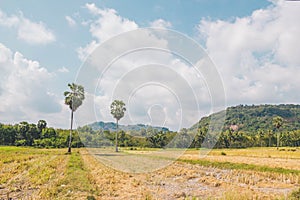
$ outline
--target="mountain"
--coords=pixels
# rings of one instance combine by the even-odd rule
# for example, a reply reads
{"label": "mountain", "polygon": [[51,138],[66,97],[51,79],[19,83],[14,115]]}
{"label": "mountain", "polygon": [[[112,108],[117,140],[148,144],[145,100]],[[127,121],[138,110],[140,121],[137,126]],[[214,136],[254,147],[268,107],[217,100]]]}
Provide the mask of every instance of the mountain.
{"label": "mountain", "polygon": [[[274,130],[274,127],[272,121],[275,116],[279,116],[283,118],[284,121],[281,130],[283,131],[300,130],[300,105],[288,104],[281,104],[279,105],[240,105],[226,108],[226,116],[223,131],[230,129],[238,129],[239,131],[250,132],[255,132],[259,130]],[[216,116],[220,113],[215,113],[209,116],[204,117],[197,123],[192,126],[189,130],[194,130],[200,127],[208,127],[211,118]]]}
{"label": "mountain", "polygon": [[[120,125],[119,123],[119,128],[120,130],[129,131],[140,131],[143,129],[147,130],[148,128],[153,129],[159,131],[169,131],[169,129],[165,127],[161,127],[146,125],[142,124],[130,125]],[[103,130],[116,131],[116,123],[112,122],[108,122],[98,121],[100,122],[95,122],[91,124],[87,125],[90,127],[94,130],[98,130],[102,129]]]}

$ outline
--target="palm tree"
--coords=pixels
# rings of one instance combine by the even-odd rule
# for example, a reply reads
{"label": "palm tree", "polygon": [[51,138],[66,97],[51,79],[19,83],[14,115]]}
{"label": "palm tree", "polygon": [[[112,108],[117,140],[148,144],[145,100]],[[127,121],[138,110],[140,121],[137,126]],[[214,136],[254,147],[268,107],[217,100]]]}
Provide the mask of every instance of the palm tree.
{"label": "palm tree", "polygon": [[271,147],[271,142],[273,134],[272,130],[269,129],[268,131],[269,145],[267,146]]}
{"label": "palm tree", "polygon": [[264,137],[264,133],[263,130],[259,129],[258,132],[259,139],[260,143],[260,147],[262,147],[262,141]]}
{"label": "palm tree", "polygon": [[279,128],[282,126],[283,122],[283,118],[278,116],[277,116],[273,118],[273,124],[274,126],[277,130],[277,151],[279,147],[279,139],[280,141],[279,134]]}
{"label": "palm tree", "polygon": [[78,85],[74,83],[70,84],[69,82],[68,86],[70,89],[70,91],[66,91],[64,92],[65,100],[65,104],[68,105],[71,110],[71,125],[70,132],[68,149],[68,153],[71,153],[72,132],[73,122],[73,114],[77,109],[78,107],[82,105],[83,100],[85,99],[84,92],[84,87],[80,85]]}
{"label": "palm tree", "polygon": [[111,105],[110,107],[111,109],[111,113],[116,120],[117,128],[115,140],[116,140],[116,152],[118,152],[118,122],[124,115],[126,110],[125,105],[125,103],[123,101],[119,100],[114,100]]}

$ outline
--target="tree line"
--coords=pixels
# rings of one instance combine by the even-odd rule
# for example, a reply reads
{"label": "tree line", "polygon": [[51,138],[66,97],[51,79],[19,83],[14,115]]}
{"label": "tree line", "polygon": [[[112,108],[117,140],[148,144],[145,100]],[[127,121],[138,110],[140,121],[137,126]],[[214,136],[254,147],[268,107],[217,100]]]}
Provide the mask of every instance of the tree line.
{"label": "tree line", "polygon": [[[97,147],[112,146],[116,144],[116,136],[119,147],[141,147],[162,148],[166,147],[183,148],[197,148],[214,146],[214,148],[235,148],[258,147],[268,147],[285,146],[296,147],[300,146],[300,130],[286,131],[279,131],[275,129],[265,130],[259,130],[255,132],[236,131],[229,129],[218,134],[208,133],[207,127],[200,127],[196,130],[183,129],[179,132],[165,131],[160,131],[153,129],[142,130],[143,136],[135,136],[128,132],[121,130],[117,131],[99,130],[94,130],[88,126],[79,127],[72,133],[72,138],[71,147]],[[69,130],[61,129],[55,129],[51,127],[47,127],[47,123],[43,120],[39,120],[37,124],[33,124],[26,122],[21,122],[14,125],[0,124],[0,145],[31,146],[41,148],[65,148],[69,146]]]}
{"label": "tree line", "polygon": [[[69,135],[69,130],[59,129],[55,129],[51,127],[47,127],[47,122],[44,120],[39,120],[37,124],[29,123],[24,121],[14,125],[8,124],[0,124],[0,145],[26,146],[30,146],[42,148],[63,148],[68,147]],[[82,147],[83,145],[80,140],[78,133],[73,132],[73,139],[71,145],[73,147]]]}
{"label": "tree line", "polygon": [[112,146],[114,143],[116,135],[118,136],[119,146],[124,147],[140,147],[163,148],[167,147],[172,148],[202,148],[200,147],[209,148],[213,147],[216,148],[236,148],[259,147],[278,147],[285,146],[296,147],[300,146],[300,130],[285,131],[281,131],[278,124],[278,118],[274,117],[274,129],[264,130],[259,130],[256,132],[250,132],[228,129],[218,134],[208,132],[208,127],[200,127],[195,130],[182,128],[179,132],[165,131],[160,131],[150,128],[141,130],[142,135],[137,135],[137,133],[132,134],[130,131],[126,132],[121,130],[116,134],[115,132],[111,132],[107,130],[93,130],[90,126],[79,127],[78,132],[84,145],[90,147],[95,147]]}

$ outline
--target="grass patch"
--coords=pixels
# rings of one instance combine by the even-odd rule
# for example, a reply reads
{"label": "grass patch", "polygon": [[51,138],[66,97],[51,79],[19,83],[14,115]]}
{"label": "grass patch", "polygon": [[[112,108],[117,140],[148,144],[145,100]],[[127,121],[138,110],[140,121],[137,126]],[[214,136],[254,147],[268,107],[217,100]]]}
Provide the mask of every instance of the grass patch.
{"label": "grass patch", "polygon": [[267,166],[263,166],[251,164],[239,163],[225,162],[221,162],[202,160],[198,160],[182,159],[177,160],[179,161],[192,164],[197,164],[202,166],[213,167],[224,169],[244,170],[254,171],[261,172],[267,172],[285,174],[291,174],[298,175],[300,174],[300,170],[296,170],[290,169],[280,168],[276,167],[274,168]]}
{"label": "grass patch", "polygon": [[300,198],[300,187],[299,189],[292,192],[289,198],[292,200],[299,200]]}
{"label": "grass patch", "polygon": [[68,155],[69,157],[69,161],[67,165],[64,178],[59,182],[57,187],[56,189],[59,194],[57,195],[58,199],[64,199],[64,198],[68,199],[69,197],[78,195],[82,198],[87,198],[92,199],[93,195],[97,195],[97,188],[93,185],[92,181],[92,177],[91,177],[89,172],[84,165],[84,163],[79,152],[73,152],[72,154]]}

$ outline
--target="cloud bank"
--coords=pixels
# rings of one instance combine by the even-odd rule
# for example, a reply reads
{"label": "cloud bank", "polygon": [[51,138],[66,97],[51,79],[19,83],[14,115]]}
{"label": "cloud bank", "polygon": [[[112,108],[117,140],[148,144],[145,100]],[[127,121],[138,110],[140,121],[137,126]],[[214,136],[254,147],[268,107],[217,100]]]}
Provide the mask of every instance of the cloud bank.
{"label": "cloud bank", "polygon": [[0,108],[0,121],[8,123],[17,122],[24,120],[36,123],[41,118],[49,117],[49,121],[53,124],[60,124],[55,122],[56,118],[50,118],[50,116],[57,115],[62,111],[60,99],[55,94],[51,93],[51,84],[55,75],[56,74],[51,73],[45,68],[40,66],[39,62],[27,59],[21,53],[17,52],[14,53],[0,42],[0,67],[1,71],[0,78],[0,99],[1,103]]}
{"label": "cloud bank", "polygon": [[253,104],[264,103],[299,103],[300,95],[300,80],[298,77],[300,74],[300,59],[299,52],[300,42],[299,38],[300,32],[300,25],[298,21],[300,17],[300,4],[297,2],[289,2],[279,1],[267,8],[254,11],[251,16],[240,18],[236,18],[230,21],[202,19],[198,26],[199,35],[205,43],[208,53],[216,64],[224,80],[228,102],[231,105],[243,103]]}

